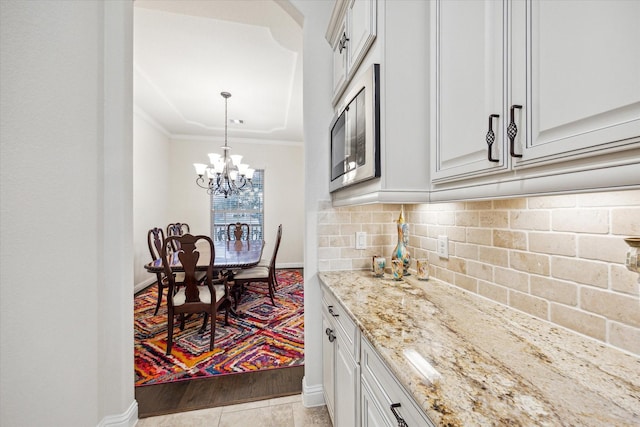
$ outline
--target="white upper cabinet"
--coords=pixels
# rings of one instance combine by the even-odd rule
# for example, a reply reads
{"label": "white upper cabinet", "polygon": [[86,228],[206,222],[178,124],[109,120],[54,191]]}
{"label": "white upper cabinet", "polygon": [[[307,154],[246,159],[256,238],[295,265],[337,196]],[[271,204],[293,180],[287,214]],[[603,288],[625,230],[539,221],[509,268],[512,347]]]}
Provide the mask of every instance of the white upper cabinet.
{"label": "white upper cabinet", "polygon": [[[431,138],[431,159],[432,200],[535,194],[608,188],[624,188],[640,185],[640,26],[640,1],[531,1],[527,0],[479,1],[436,0],[432,5],[431,30],[432,67]],[[473,189],[469,191],[456,193],[455,189]]]}
{"label": "white upper cabinet", "polygon": [[[514,73],[518,73],[519,84],[514,87],[513,100],[528,106],[521,114],[526,114],[530,125],[522,159],[516,159],[516,167],[559,158],[585,156],[604,151],[627,148],[637,143],[640,132],[640,1],[583,1],[579,2],[556,1],[514,2],[514,25],[526,25],[528,37],[519,36],[518,45],[512,46],[512,52],[516,50],[529,52],[528,58],[516,57],[519,63],[514,65]],[[524,75],[531,77],[525,83]]]}
{"label": "white upper cabinet", "polygon": [[337,104],[342,94],[375,40],[377,32],[377,0],[337,0],[335,5],[327,31],[326,38],[333,48],[333,105]]}

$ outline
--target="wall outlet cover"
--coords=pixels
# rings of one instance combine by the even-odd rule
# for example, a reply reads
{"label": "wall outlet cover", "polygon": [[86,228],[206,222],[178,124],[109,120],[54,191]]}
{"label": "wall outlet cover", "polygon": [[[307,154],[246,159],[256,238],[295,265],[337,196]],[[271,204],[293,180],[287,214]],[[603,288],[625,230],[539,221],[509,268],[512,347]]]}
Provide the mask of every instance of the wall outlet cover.
{"label": "wall outlet cover", "polygon": [[355,247],[357,249],[366,249],[367,232],[356,232]]}
{"label": "wall outlet cover", "polygon": [[442,258],[447,259],[449,258],[448,243],[448,237],[444,235],[439,235],[437,241],[437,255]]}

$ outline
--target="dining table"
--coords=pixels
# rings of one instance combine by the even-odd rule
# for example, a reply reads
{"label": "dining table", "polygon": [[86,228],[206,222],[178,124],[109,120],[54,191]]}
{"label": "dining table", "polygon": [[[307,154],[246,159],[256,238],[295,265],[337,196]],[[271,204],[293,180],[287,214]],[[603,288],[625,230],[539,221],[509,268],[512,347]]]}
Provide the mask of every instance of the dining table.
{"label": "dining table", "polygon": [[[260,261],[264,246],[264,240],[246,240],[242,241],[214,241],[214,269],[225,272],[249,268],[256,266]],[[208,266],[209,252],[209,245],[197,245],[197,249],[202,253],[195,268],[200,271],[206,271]],[[146,264],[145,269],[152,273],[164,272],[163,268],[162,259],[160,258]],[[178,257],[178,252],[172,252],[171,257],[170,264],[172,271],[177,272],[184,271]]]}

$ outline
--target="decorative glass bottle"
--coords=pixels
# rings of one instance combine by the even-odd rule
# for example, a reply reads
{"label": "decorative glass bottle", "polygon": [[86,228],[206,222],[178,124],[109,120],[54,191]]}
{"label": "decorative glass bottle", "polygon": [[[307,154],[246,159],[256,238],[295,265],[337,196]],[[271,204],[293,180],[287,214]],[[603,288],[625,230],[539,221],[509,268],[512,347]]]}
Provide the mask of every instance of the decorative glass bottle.
{"label": "decorative glass bottle", "polygon": [[408,226],[404,219],[404,212],[402,206],[400,215],[397,221],[398,242],[392,253],[392,260],[397,259],[402,260],[403,264],[403,275],[410,275],[408,270],[410,263],[411,259],[410,254],[408,250]]}

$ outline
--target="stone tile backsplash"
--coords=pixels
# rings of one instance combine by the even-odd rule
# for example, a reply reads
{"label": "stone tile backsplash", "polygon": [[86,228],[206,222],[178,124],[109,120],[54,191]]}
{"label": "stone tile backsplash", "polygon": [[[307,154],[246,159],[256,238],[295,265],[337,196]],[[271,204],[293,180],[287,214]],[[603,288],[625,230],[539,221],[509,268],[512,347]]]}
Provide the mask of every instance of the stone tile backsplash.
{"label": "stone tile backsplash", "polygon": [[[638,275],[627,270],[624,265],[627,248],[623,238],[629,236],[640,236],[640,190],[628,191],[467,202],[405,205],[405,218],[409,226],[409,248],[412,258],[428,258],[430,262],[430,275],[469,291],[596,339],[640,356],[640,287]],[[318,215],[319,269],[323,271],[371,269],[371,256],[382,255],[389,259],[397,241],[396,221],[400,212],[400,205],[382,204],[335,208],[328,201],[321,204]],[[446,235],[449,239],[449,260],[436,256],[437,235]],[[355,250],[355,231],[367,231],[367,250]]]}

